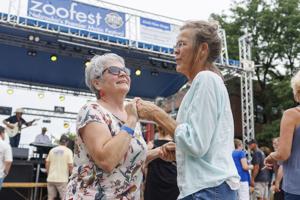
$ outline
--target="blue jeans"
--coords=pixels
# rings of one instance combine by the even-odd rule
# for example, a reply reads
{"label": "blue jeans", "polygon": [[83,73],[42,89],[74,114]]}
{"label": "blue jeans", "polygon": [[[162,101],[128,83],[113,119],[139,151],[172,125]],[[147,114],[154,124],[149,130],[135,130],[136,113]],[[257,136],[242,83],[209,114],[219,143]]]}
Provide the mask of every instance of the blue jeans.
{"label": "blue jeans", "polygon": [[13,137],[8,138],[10,139],[10,143],[11,147],[18,147],[19,146],[20,138],[20,133],[17,134]]}
{"label": "blue jeans", "polygon": [[237,192],[236,190],[232,190],[226,182],[224,182],[220,185],[215,187],[203,189],[188,196],[180,200],[183,200],[224,200],[237,200]]}
{"label": "blue jeans", "polygon": [[0,191],[1,191],[3,180],[4,182],[4,178],[0,178]]}
{"label": "blue jeans", "polygon": [[291,193],[284,192],[284,199],[287,200],[300,200],[300,195],[291,194]]}

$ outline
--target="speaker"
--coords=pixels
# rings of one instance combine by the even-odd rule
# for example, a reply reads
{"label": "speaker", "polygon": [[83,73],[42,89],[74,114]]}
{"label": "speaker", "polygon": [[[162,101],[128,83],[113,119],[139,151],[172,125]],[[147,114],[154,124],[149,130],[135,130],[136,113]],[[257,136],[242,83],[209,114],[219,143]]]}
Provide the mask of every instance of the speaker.
{"label": "speaker", "polygon": [[4,182],[34,182],[33,172],[34,170],[33,164],[27,161],[13,161],[12,165],[10,169],[9,173],[4,180]]}
{"label": "speaker", "polygon": [[27,148],[22,148],[12,147],[12,152],[14,160],[19,160],[19,159],[23,160],[27,160],[29,156],[29,149]]}
{"label": "speaker", "polygon": [[11,115],[12,111],[12,107],[8,107],[0,106],[0,114],[3,115]]}

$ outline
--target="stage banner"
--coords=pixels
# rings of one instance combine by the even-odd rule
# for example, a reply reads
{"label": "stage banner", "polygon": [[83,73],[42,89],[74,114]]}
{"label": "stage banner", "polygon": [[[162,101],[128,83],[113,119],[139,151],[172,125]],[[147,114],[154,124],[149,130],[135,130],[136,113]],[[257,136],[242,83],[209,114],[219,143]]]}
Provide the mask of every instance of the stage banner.
{"label": "stage banner", "polygon": [[163,22],[146,18],[140,17],[140,40],[144,42],[161,46],[169,47],[169,48],[173,47],[176,42],[176,37],[179,32],[179,26],[168,23]]}
{"label": "stage banner", "polygon": [[94,6],[70,0],[28,0],[28,6],[27,15],[32,18],[59,25],[76,28],[93,32],[103,33],[105,34],[122,37],[125,37],[125,13],[115,11],[104,8]]}

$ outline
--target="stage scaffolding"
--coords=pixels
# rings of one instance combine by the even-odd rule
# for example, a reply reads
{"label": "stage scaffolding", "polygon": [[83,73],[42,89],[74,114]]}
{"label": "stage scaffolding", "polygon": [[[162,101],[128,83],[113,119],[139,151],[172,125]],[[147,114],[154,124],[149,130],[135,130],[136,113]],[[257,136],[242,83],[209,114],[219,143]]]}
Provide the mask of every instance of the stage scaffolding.
{"label": "stage scaffolding", "polygon": [[[72,45],[76,45],[88,49],[94,49],[101,52],[109,52],[111,47],[123,49],[130,51],[148,53],[149,59],[159,57],[159,62],[164,62],[168,64],[175,65],[173,48],[170,48],[139,42],[137,38],[138,17],[143,16],[154,18],[179,26],[183,24],[183,21],[137,10],[99,0],[77,0],[78,2],[95,3],[100,7],[126,12],[127,15],[126,20],[129,34],[129,38],[116,37],[68,27],[59,25],[55,25],[28,18],[20,17],[21,0],[9,0],[9,13],[0,13],[0,22],[1,26],[6,26],[12,28],[24,30],[32,33],[36,33],[57,38],[57,42],[45,45],[43,42],[35,44],[34,49],[53,53],[58,51],[61,43],[68,43],[72,42]],[[242,115],[243,137],[244,142],[255,137],[254,128],[253,99],[253,88],[252,84],[254,68],[254,64],[251,60],[251,55],[250,36],[247,34],[239,38],[239,46],[240,62],[228,59],[228,55],[225,30],[220,28],[218,33],[222,39],[223,46],[220,57],[216,64],[223,72],[226,81],[233,77],[240,76],[241,82],[241,97]],[[8,44],[21,47],[32,48],[32,43],[16,36],[0,34],[0,42],[4,44]],[[89,96],[93,97],[94,95],[87,92],[67,90],[61,90],[60,93],[72,93],[78,95]],[[21,85],[15,84],[16,87],[40,87],[36,90],[56,90],[50,87],[38,86],[23,86],[27,83],[19,83]],[[60,52],[75,57],[83,56],[73,51]],[[175,72],[173,67],[172,69],[160,69],[163,70],[170,70]],[[1,82],[7,84],[6,80]]]}

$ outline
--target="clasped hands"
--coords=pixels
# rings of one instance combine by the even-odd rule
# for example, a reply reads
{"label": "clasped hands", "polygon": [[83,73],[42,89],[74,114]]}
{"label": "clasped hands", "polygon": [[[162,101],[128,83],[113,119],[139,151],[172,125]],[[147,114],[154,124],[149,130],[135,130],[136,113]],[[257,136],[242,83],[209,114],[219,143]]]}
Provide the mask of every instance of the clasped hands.
{"label": "clasped hands", "polygon": [[[133,106],[135,103],[136,107],[136,114],[138,117],[138,118],[147,120],[154,121],[155,112],[158,111],[158,112],[162,109],[153,103],[152,102],[143,100],[139,98],[135,98],[128,104],[131,104],[130,108],[131,106],[131,108],[135,107]],[[164,160],[167,161],[175,161],[176,159],[175,151],[176,145],[174,142],[169,142],[163,145],[164,146],[159,147],[159,157]],[[128,109],[127,112],[128,114]]]}
{"label": "clasped hands", "polygon": [[129,118],[133,118],[131,117],[138,119],[138,118],[148,120],[153,121],[154,117],[154,112],[162,108],[160,108],[153,103],[152,102],[143,100],[139,98],[134,98],[132,101],[126,104],[125,109]]}
{"label": "clasped hands", "polygon": [[175,153],[176,148],[176,144],[173,142],[169,142],[167,143],[162,146],[158,148],[160,148],[159,153],[159,157],[164,160],[167,161],[171,162],[176,160],[176,151]]}

